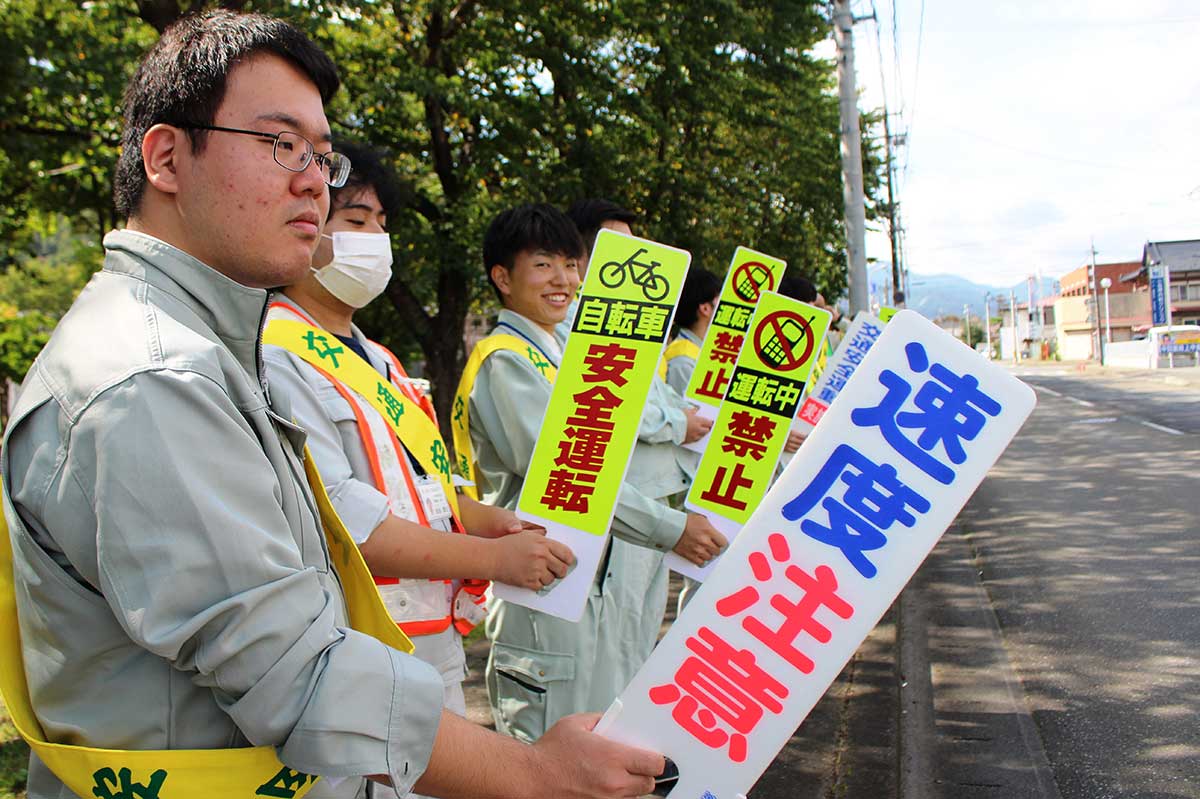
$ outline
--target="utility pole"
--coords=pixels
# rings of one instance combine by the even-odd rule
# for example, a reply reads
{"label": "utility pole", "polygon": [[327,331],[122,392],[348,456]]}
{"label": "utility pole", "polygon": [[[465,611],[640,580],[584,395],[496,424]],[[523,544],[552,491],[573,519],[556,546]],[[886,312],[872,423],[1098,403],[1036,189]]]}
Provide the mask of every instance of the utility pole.
{"label": "utility pole", "polygon": [[964,340],[968,347],[973,348],[971,340],[970,327],[970,313],[969,304],[964,305]]}
{"label": "utility pole", "polygon": [[851,318],[858,312],[869,308],[869,286],[865,255],[865,204],[860,130],[857,103],[853,38],[853,26],[855,19],[850,9],[849,0],[833,0],[834,35],[838,51],[838,75],[841,129],[841,153],[847,246],[849,301],[849,314]]}
{"label": "utility pole", "polygon": [[992,357],[992,344],[990,328],[990,292],[985,293],[984,324],[986,336],[986,356],[989,361]]}
{"label": "utility pole", "polygon": [[889,234],[892,263],[892,280],[893,290],[891,299],[893,307],[900,307],[905,296],[903,290],[896,225],[896,210],[893,183],[894,174],[893,170],[892,141],[890,130],[889,114],[885,104],[883,117],[885,137],[886,167],[888,202]]}
{"label": "utility pole", "polygon": [[1019,327],[1016,312],[1017,308],[1015,300],[1015,289],[1010,291],[1009,297],[1010,301],[1010,317],[1012,322],[1013,332],[1013,361],[1014,365],[1019,363],[1020,359],[1019,338]]}
{"label": "utility pole", "polygon": [[1100,315],[1096,281],[1096,258],[1097,252],[1094,247],[1094,236],[1090,241],[1090,252],[1091,258],[1089,280],[1089,287],[1091,295],[1092,316],[1094,341],[1096,345],[1092,355],[1099,354],[1103,361],[1103,341],[1100,330],[1099,319]]}

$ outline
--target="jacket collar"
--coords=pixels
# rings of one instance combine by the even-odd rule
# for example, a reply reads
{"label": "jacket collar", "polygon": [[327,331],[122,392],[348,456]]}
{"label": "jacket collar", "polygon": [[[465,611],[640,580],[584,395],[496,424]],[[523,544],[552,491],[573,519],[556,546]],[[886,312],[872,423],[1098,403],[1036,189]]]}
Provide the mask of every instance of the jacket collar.
{"label": "jacket collar", "polygon": [[522,336],[540,348],[556,364],[561,362],[563,347],[562,343],[554,336],[521,315],[508,309],[504,309],[499,312],[497,319],[498,324],[502,323],[510,326],[520,332]]}
{"label": "jacket collar", "polygon": [[267,290],[247,287],[229,278],[178,248],[147,234],[128,230],[115,230],[105,236],[103,244],[107,252],[103,271],[131,276],[170,296],[190,309],[221,341],[248,372],[261,380],[259,350],[266,308],[270,294]]}

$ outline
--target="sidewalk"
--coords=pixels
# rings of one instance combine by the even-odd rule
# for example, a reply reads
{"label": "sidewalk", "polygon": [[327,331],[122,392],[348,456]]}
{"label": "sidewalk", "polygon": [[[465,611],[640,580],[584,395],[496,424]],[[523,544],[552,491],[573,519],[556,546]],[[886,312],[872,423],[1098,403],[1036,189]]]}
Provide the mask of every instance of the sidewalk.
{"label": "sidewalk", "polygon": [[[1009,663],[998,626],[963,530],[955,523],[945,535],[896,604],[886,614],[749,795],[749,799],[1059,799],[1041,743],[1024,702],[1022,688]],[[470,719],[492,726],[482,677],[488,642],[480,638],[467,648],[471,674],[465,685]],[[673,580],[667,627],[672,619],[677,580]]]}

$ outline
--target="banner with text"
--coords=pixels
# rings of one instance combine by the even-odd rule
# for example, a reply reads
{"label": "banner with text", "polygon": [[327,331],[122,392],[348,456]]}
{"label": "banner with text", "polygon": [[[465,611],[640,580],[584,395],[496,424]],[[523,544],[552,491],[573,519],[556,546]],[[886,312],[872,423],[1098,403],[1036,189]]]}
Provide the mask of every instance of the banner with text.
{"label": "banner with text", "polygon": [[[820,354],[831,318],[830,312],[772,292],[763,292],[748,329],[747,340],[731,373],[729,385],[710,434],[710,442],[701,459],[685,504],[689,510],[704,513],[716,527],[732,541],[770,486],[808,377]],[[670,569],[703,581],[721,558],[699,567],[671,552],[664,559]]]}
{"label": "banner with text", "polygon": [[668,795],[680,799],[734,799],[745,796],[870,632],[1032,412],[1036,397],[1028,387],[913,311],[898,311],[796,458],[784,472],[712,574],[595,730],[606,737],[667,755],[679,766],[680,779]]}
{"label": "banner with text", "polygon": [[596,240],[575,317],[518,502],[521,517],[545,525],[549,536],[570,545],[578,561],[566,578],[540,592],[499,584],[492,589],[496,597],[571,620],[579,620],[604,548],[619,492],[632,454],[644,407],[690,262],[690,252],[602,229]]}

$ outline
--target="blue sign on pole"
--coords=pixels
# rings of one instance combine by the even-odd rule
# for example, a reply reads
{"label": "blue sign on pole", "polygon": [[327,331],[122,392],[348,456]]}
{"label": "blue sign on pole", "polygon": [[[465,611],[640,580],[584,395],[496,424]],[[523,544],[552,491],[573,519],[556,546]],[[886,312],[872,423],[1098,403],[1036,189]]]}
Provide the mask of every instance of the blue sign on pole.
{"label": "blue sign on pole", "polygon": [[1155,327],[1168,324],[1166,277],[1166,266],[1161,265],[1154,265],[1149,268],[1151,303],[1152,307],[1152,323]]}

